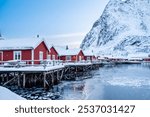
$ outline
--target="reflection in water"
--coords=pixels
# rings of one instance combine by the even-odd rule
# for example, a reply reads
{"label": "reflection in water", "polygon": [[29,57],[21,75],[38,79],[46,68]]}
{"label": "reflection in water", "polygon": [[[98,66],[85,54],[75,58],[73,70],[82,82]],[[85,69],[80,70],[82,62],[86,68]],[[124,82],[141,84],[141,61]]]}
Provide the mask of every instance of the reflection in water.
{"label": "reflection in water", "polygon": [[140,99],[150,99],[150,68],[149,66],[135,65],[119,65],[115,66],[106,66],[101,68],[97,71],[94,71],[94,75],[91,79],[87,79],[79,81],[67,81],[63,82],[54,88],[54,89],[58,89],[58,91],[61,95],[61,98],[59,99],[82,99],[107,100],[107,99],[111,100],[115,100],[117,99],[122,100],[135,99],[133,100]]}

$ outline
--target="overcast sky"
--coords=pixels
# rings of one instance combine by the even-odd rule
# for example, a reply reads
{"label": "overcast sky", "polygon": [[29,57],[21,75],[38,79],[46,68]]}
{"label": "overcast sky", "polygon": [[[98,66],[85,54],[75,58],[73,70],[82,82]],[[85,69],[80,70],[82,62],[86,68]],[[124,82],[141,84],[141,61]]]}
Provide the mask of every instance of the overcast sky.
{"label": "overcast sky", "polygon": [[72,43],[75,45],[79,45],[83,39],[86,34],[91,28],[93,24],[100,16],[109,0],[0,0],[0,30],[3,36],[8,39],[11,38],[21,38],[34,37],[38,34],[42,37],[50,37],[48,38],[56,43],[59,43],[55,41],[59,41],[71,44]]}

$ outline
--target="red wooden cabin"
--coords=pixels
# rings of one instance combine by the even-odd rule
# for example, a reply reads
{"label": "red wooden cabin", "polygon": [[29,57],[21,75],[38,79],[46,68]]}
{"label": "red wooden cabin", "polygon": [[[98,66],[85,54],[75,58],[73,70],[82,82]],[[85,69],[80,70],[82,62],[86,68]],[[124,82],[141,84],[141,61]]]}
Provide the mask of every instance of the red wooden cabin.
{"label": "red wooden cabin", "polygon": [[150,62],[150,57],[146,58],[142,59],[146,62]]}
{"label": "red wooden cabin", "polygon": [[[48,46],[46,45],[45,41],[38,38],[33,38],[31,39],[14,39],[4,40],[0,40],[0,61],[8,61],[12,60],[19,61],[24,61],[22,60],[26,61],[29,60],[27,61],[32,61],[33,64],[33,61],[38,61],[38,60],[40,61],[46,59],[47,59],[47,55],[49,52]],[[38,63],[40,62],[36,62],[34,63]]]}
{"label": "red wooden cabin", "polygon": [[55,47],[56,51],[57,51],[59,56],[59,60],[67,61],[72,62],[76,62],[80,61],[85,60],[84,58],[84,54],[82,50],[80,49],[66,49],[62,47]]}
{"label": "red wooden cabin", "polygon": [[83,58],[87,61],[91,61],[96,60],[96,58],[94,54],[90,51],[83,51],[85,58]]}

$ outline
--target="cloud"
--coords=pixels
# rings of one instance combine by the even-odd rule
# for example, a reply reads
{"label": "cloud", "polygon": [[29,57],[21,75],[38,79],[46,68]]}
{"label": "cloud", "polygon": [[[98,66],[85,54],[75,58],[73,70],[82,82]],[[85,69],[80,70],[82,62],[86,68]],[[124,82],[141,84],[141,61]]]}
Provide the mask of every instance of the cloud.
{"label": "cloud", "polygon": [[80,33],[75,33],[61,34],[49,36],[46,36],[46,40],[47,38],[50,42],[51,41],[52,44],[62,46],[68,45],[70,48],[79,48],[81,43],[84,38],[86,34],[87,33],[82,33],[84,32]]}
{"label": "cloud", "polygon": [[87,34],[84,32],[80,33],[73,33],[63,34],[53,35],[48,37],[53,38],[68,37],[74,37],[81,36],[85,36]]}

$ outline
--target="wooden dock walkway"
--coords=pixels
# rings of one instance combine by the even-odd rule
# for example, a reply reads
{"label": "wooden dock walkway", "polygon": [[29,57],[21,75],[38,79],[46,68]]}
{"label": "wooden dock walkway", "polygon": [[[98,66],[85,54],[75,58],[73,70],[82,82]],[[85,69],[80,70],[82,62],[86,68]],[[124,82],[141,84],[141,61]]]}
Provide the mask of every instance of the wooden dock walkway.
{"label": "wooden dock walkway", "polygon": [[57,64],[53,62],[54,63],[50,65],[46,63],[46,64],[37,65],[31,66],[33,65],[19,66],[1,66],[0,69],[0,84],[4,86],[7,85],[18,85],[18,87],[28,88],[29,87],[39,87],[50,88],[54,85],[59,83],[60,81],[65,80],[75,80],[76,77],[78,77],[86,75],[92,70],[99,69],[100,66],[102,65],[101,62],[82,62],[72,63],[70,62],[66,63],[62,63],[57,61]]}

